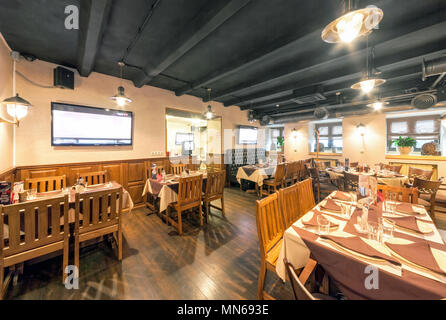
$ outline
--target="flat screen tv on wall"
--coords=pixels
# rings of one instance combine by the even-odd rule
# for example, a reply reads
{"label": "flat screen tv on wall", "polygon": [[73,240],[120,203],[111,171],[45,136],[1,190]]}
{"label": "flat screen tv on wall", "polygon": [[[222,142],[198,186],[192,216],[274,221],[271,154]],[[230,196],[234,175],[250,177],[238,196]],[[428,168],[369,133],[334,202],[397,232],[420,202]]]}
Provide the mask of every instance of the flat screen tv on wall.
{"label": "flat screen tv on wall", "polygon": [[133,113],[129,111],[107,109],[91,107],[60,103],[52,102],[51,105],[51,142],[52,146],[128,146],[133,144]]}
{"label": "flat screen tv on wall", "polygon": [[238,133],[238,138],[237,140],[238,144],[257,144],[257,136],[258,134],[257,127],[247,126],[238,126],[237,135]]}

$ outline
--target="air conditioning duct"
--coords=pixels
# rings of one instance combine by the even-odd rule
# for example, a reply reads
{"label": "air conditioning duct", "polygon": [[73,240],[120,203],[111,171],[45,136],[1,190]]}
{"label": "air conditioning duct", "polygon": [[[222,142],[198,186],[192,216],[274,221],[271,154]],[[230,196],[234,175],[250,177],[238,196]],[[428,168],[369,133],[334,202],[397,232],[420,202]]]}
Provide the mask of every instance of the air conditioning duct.
{"label": "air conditioning duct", "polygon": [[446,73],[446,56],[428,61],[425,61],[423,58],[422,65],[422,79],[423,81],[427,78],[432,76],[439,75],[443,73]]}

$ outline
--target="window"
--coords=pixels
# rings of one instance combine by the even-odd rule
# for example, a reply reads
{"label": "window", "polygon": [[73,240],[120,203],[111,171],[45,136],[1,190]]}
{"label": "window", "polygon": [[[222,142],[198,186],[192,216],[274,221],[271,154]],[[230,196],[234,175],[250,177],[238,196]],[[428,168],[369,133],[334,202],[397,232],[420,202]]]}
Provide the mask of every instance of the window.
{"label": "window", "polygon": [[[342,122],[336,122],[334,123],[321,123],[315,125],[315,129],[319,131],[319,143],[320,145],[319,152],[325,152],[342,153],[343,144],[342,135]],[[314,152],[316,152],[316,143],[314,143]],[[323,144],[323,151],[321,148]]]}
{"label": "window", "polygon": [[425,143],[434,142],[440,145],[440,115],[428,115],[430,116],[395,118],[387,118],[387,152],[393,152],[397,151],[397,147],[391,144],[395,140],[400,136],[405,137],[413,137],[416,141],[416,145],[414,149],[415,152],[421,152],[422,147]]}
{"label": "window", "polygon": [[279,148],[280,150],[280,146],[277,141],[277,138],[282,137],[283,139],[284,135],[284,128],[282,127],[279,127],[275,128],[270,128],[269,133],[269,139],[267,145],[267,150],[271,151],[276,150]]}

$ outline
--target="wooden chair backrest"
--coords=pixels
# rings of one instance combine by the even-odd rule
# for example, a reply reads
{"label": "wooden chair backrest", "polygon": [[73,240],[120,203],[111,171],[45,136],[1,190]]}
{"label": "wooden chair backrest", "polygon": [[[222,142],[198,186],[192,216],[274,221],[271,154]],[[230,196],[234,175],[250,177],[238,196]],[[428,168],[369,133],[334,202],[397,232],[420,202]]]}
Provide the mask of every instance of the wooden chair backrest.
{"label": "wooden chair backrest", "polygon": [[172,164],[170,165],[171,169],[171,174],[180,175],[186,168],[186,164],[180,163],[178,164]]}
{"label": "wooden chair backrest", "polygon": [[315,167],[320,170],[325,170],[325,169],[330,167],[330,161],[324,161],[318,160],[320,161],[315,161]]}
{"label": "wooden chair backrest", "polygon": [[308,173],[309,171],[310,176],[316,184],[320,182],[319,171],[317,168],[313,167],[307,167]]}
{"label": "wooden chair backrest", "polygon": [[[76,193],[75,200],[75,233],[84,233],[117,224],[119,221],[122,210],[122,204],[123,194],[122,187],[117,187],[104,190],[80,193]],[[80,213],[84,216],[80,220]]]}
{"label": "wooden chair backrest", "polygon": [[294,178],[297,174],[298,170],[298,165],[299,165],[297,161],[293,161],[293,162],[288,163],[286,167],[285,179],[290,179]]}
{"label": "wooden chair backrest", "polygon": [[299,180],[302,180],[307,178],[309,174],[307,168],[306,164],[302,159],[299,163]]}
{"label": "wooden chair backrest", "polygon": [[213,172],[208,172],[207,175],[206,187],[205,196],[208,199],[216,198],[220,198],[223,196],[226,176],[226,172],[223,170],[219,171]]}
{"label": "wooden chair backrest", "polygon": [[348,172],[344,172],[344,181],[345,185],[347,188],[351,188],[355,191],[358,187],[359,181],[359,175],[353,174]]}
{"label": "wooden chair backrest", "polygon": [[425,180],[430,180],[433,174],[433,171],[425,170],[413,167],[409,167],[409,171],[408,176],[410,179],[419,178]]}
{"label": "wooden chair backrest", "polygon": [[403,165],[389,165],[385,164],[384,166],[383,164],[383,168],[390,171],[397,173],[400,173],[402,166]]}
{"label": "wooden chair backrest", "polygon": [[389,192],[393,192],[398,194],[398,200],[401,201],[406,202],[410,202],[414,204],[418,204],[418,189],[416,188],[408,188],[395,186],[383,185],[377,185],[377,190],[381,192],[384,196],[386,199]]}
{"label": "wooden chair backrest", "polygon": [[[163,170],[165,170],[165,167],[161,165],[157,165],[156,168],[157,174],[161,175]],[[152,178],[152,168],[147,168],[147,178]]]}
{"label": "wooden chair backrest", "polygon": [[208,164],[207,167],[207,171],[210,172],[222,171],[222,168],[220,164]]}
{"label": "wooden chair backrest", "polygon": [[418,189],[419,193],[436,195],[437,192],[440,187],[442,182],[441,180],[435,181],[428,180],[415,177],[414,180],[413,187]]}
{"label": "wooden chair backrest", "polygon": [[108,172],[109,171],[105,170],[104,171],[100,171],[81,173],[77,174],[77,178],[79,179],[80,178],[84,180],[85,183],[86,181],[88,185],[103,184],[109,182]]}
{"label": "wooden chair backrest", "polygon": [[278,197],[278,193],[276,192],[261,200],[256,200],[256,219],[261,257],[265,258],[268,253],[281,239],[285,230],[285,225],[283,220],[283,216],[280,211]]}
{"label": "wooden chair backrest", "polygon": [[274,176],[274,181],[277,185],[277,183],[281,183],[283,181],[285,174],[285,164],[278,164],[276,167],[275,173]]}
{"label": "wooden chair backrest", "polygon": [[180,178],[179,182],[178,195],[178,202],[177,202],[179,206],[198,204],[201,202],[202,197],[202,193],[203,175],[198,175],[184,178]]}
{"label": "wooden chair backrest", "polygon": [[[68,217],[69,202],[68,195],[58,197],[21,203],[5,206],[0,206],[0,240],[0,253],[5,257],[14,255],[45,246],[61,241],[69,234]],[[7,243],[5,243],[5,236],[3,233],[5,223],[8,225],[9,234]],[[36,252],[32,258],[42,255]],[[64,225],[61,226],[61,217],[63,217]]]}
{"label": "wooden chair backrest", "polygon": [[295,298],[297,300],[316,300],[313,296],[300,281],[295,271],[293,266],[288,262],[286,258],[285,257],[284,261],[289,280],[290,280]]}
{"label": "wooden chair backrest", "polygon": [[313,183],[311,178],[310,178],[298,183],[299,205],[301,212],[302,215],[306,214],[309,211],[315,206],[315,202],[313,190]]}
{"label": "wooden chair backrest", "polygon": [[279,201],[281,210],[284,218],[285,228],[289,227],[300,218],[303,214],[299,205],[299,196],[300,198],[298,184],[293,185],[279,190]]}
{"label": "wooden chair backrest", "polygon": [[358,167],[359,163],[357,162],[352,162],[348,165],[352,168]]}
{"label": "wooden chair backrest", "polygon": [[63,176],[54,176],[46,177],[32,178],[26,179],[25,182],[24,188],[27,189],[36,189],[38,193],[39,192],[44,192],[51,191],[60,190],[66,187],[66,175],[61,175]]}

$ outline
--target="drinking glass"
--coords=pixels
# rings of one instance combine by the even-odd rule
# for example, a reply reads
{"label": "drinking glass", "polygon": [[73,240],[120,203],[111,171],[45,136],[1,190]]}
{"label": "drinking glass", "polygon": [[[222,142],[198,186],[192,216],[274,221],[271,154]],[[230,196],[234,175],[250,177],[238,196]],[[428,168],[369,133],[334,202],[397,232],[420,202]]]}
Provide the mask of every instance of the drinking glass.
{"label": "drinking glass", "polygon": [[376,222],[369,222],[368,221],[367,226],[368,239],[373,240],[380,241],[381,243],[382,239],[382,227],[380,227],[380,224]]}
{"label": "drinking glass", "polygon": [[396,209],[397,199],[397,193],[393,192],[388,192],[386,195],[385,201],[386,205],[386,212],[394,214]]}
{"label": "drinking glass", "polygon": [[393,237],[393,233],[395,228],[395,224],[393,221],[384,219],[385,218],[380,218],[380,222],[382,230],[382,237],[386,239],[389,239]]}
{"label": "drinking glass", "polygon": [[329,232],[330,226],[330,222],[327,218],[322,215],[319,215],[317,218],[319,234],[328,234]]}
{"label": "drinking glass", "polygon": [[355,191],[350,191],[349,193],[352,204],[353,205],[355,205],[357,202],[357,195]]}

